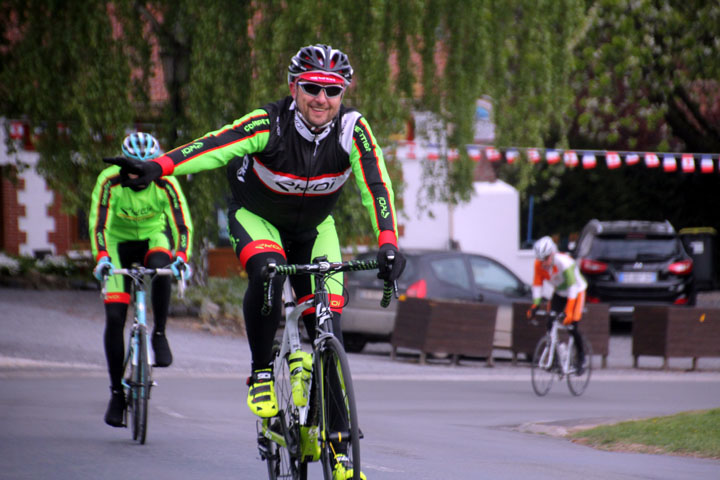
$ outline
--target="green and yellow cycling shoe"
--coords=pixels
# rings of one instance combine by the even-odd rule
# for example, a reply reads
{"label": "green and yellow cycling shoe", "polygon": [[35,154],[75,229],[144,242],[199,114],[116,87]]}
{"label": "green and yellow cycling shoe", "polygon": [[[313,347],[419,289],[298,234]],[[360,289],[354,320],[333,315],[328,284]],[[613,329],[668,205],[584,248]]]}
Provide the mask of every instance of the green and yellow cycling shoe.
{"label": "green and yellow cycling shoe", "polygon": [[246,380],[249,387],[247,403],[251,411],[256,415],[262,418],[268,418],[277,415],[278,411],[278,405],[274,385],[274,378],[272,369],[268,368],[253,371],[251,376]]}
{"label": "green and yellow cycling shoe", "polygon": [[[333,470],[333,480],[344,480],[353,479],[354,471],[346,455],[338,454],[335,458],[336,462],[335,466]],[[360,480],[366,480],[366,477],[361,471],[360,476]]]}
{"label": "green and yellow cycling shoe", "polygon": [[302,350],[298,350],[289,355],[288,360],[288,364],[291,375],[291,382],[293,401],[299,408],[307,405],[309,396],[309,383],[312,367],[312,356],[308,353]]}

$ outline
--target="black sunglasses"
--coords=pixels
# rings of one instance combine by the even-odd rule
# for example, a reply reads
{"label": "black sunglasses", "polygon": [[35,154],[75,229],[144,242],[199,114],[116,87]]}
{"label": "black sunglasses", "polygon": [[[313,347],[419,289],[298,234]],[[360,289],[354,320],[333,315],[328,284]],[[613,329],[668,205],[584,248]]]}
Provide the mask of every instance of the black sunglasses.
{"label": "black sunglasses", "polygon": [[342,94],[344,90],[344,87],[335,85],[325,86],[320,85],[313,83],[299,82],[298,84],[301,89],[307,94],[313,97],[319,96],[321,90],[324,90],[327,98],[334,98]]}

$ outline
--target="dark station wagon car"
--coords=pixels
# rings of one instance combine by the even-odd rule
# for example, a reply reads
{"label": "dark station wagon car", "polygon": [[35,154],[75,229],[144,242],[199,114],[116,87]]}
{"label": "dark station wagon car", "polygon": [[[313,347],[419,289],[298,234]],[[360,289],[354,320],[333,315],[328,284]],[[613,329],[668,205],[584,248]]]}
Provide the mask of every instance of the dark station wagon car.
{"label": "dark station wagon car", "polygon": [[[530,301],[530,287],[500,262],[486,256],[455,251],[403,250],[407,263],[405,270],[398,282],[399,293],[406,296],[433,299],[450,299],[483,302],[504,306],[503,313],[509,318],[512,303],[518,301]],[[389,308],[384,309],[379,305],[382,294],[383,281],[377,278],[377,271],[348,272],[345,276],[345,283],[350,299],[349,304],[343,309],[342,326],[346,349],[351,352],[361,351],[368,342],[388,342],[393,332],[398,301],[393,299]],[[359,255],[358,259],[376,259],[375,251]]]}
{"label": "dark station wagon car", "polygon": [[660,304],[695,305],[695,294],[692,259],[686,252],[676,231],[669,222],[635,221],[605,221],[591,220],[583,229],[578,239],[574,253],[583,274],[588,282],[587,302],[602,302],[610,304],[610,314],[616,318],[629,319],[636,304]]}

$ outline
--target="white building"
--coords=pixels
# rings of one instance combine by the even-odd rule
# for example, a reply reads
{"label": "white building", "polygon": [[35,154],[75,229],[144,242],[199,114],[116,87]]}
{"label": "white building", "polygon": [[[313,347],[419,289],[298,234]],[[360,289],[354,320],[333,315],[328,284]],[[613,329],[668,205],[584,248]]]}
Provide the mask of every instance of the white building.
{"label": "white building", "polygon": [[[403,195],[403,212],[399,214],[398,223],[402,226],[399,244],[401,248],[418,248],[449,249],[454,246],[463,251],[485,255],[500,261],[527,283],[532,282],[533,255],[532,250],[520,250],[520,199],[517,190],[501,180],[490,182],[474,182],[474,193],[470,201],[453,207],[445,203],[437,202],[427,205],[423,176],[428,167],[428,151],[413,144],[414,150],[408,150],[407,145],[397,149],[397,158],[401,163],[405,189]],[[434,158],[433,152],[429,157]]]}

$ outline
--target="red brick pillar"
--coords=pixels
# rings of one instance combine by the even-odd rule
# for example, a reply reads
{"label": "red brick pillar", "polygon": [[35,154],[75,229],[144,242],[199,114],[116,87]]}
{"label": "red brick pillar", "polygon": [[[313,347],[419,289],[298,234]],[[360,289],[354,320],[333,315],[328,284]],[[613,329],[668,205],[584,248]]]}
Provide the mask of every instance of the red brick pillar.
{"label": "red brick pillar", "polygon": [[24,189],[24,179],[18,179],[17,185],[10,181],[6,176],[0,175],[0,185],[2,232],[0,240],[0,250],[3,250],[10,254],[19,255],[20,251],[20,244],[26,242],[26,233],[19,230],[19,218],[25,215],[25,207],[18,204],[18,191]]}

